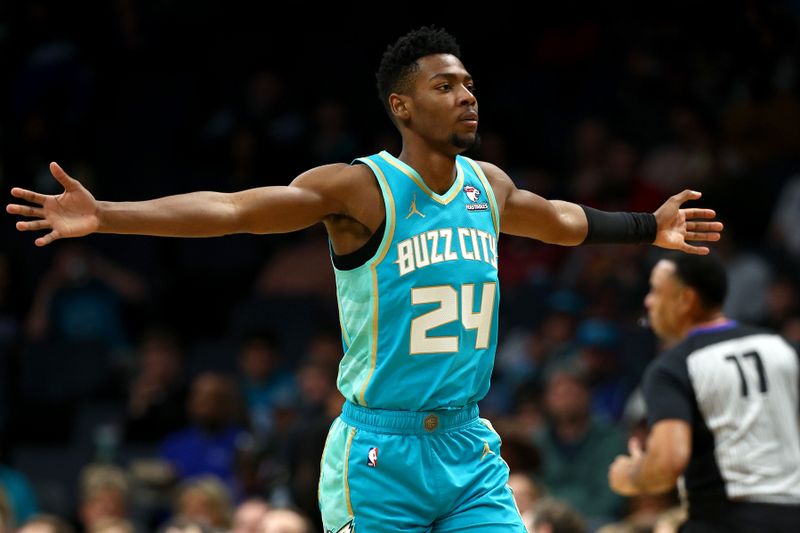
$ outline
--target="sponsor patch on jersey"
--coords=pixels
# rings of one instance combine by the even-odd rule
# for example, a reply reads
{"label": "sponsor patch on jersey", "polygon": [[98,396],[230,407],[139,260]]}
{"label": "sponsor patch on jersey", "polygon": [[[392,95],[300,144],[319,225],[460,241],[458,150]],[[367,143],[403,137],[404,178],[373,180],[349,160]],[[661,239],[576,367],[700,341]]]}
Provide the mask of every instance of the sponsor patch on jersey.
{"label": "sponsor patch on jersey", "polygon": [[478,202],[482,194],[480,190],[470,185],[466,185],[463,190],[467,197],[471,203],[466,204],[466,209],[469,211],[486,211],[489,207],[488,203],[484,202]]}
{"label": "sponsor patch on jersey", "polygon": [[367,463],[368,467],[376,467],[378,459],[378,447],[371,447],[368,452]]}

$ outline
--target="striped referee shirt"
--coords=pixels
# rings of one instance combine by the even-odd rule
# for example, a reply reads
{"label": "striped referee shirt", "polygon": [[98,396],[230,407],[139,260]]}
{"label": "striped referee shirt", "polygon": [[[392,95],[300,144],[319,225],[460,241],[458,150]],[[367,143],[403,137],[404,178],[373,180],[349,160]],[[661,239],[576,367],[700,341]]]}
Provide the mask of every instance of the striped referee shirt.
{"label": "striped referee shirt", "polygon": [[650,426],[663,419],[682,419],[692,426],[692,455],[683,476],[691,515],[708,505],[718,509],[720,503],[733,501],[796,505],[800,504],[800,406],[798,401],[800,394],[800,362],[794,349],[778,335],[731,321],[720,326],[693,330],[686,339],[652,362],[645,373],[643,388]]}

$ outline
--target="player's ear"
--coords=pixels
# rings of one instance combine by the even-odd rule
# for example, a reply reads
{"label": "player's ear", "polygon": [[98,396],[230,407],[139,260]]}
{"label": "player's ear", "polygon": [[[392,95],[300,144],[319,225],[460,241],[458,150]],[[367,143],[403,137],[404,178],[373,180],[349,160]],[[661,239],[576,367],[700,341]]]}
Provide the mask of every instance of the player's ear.
{"label": "player's ear", "polygon": [[410,117],[410,113],[409,108],[410,100],[407,96],[396,93],[392,93],[389,97],[389,106],[394,117],[401,121],[407,121]]}

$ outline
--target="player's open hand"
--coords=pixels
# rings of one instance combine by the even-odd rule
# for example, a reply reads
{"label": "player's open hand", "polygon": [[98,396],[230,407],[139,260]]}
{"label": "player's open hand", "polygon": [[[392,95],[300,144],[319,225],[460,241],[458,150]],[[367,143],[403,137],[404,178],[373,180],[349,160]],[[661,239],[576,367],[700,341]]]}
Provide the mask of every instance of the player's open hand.
{"label": "player's open hand", "polygon": [[7,205],[8,213],[32,218],[32,220],[18,221],[15,227],[21,231],[50,230],[50,232],[35,240],[36,246],[44,246],[58,239],[84,236],[97,230],[99,226],[97,202],[90,192],[76,180],[67,175],[57,163],[51,162],[50,167],[51,174],[64,188],[64,192],[58,195],[46,195],[19,188],[12,188],[11,195],[37,205],[25,205],[11,204]]}
{"label": "player's open hand", "polygon": [[712,209],[692,208],[681,208],[681,205],[690,200],[695,200],[701,198],[701,192],[686,190],[680,193],[671,197],[661,206],[654,213],[657,223],[657,232],[654,244],[663,248],[680,250],[689,253],[704,255],[709,253],[709,247],[691,245],[688,241],[714,242],[719,240],[724,225],[720,222],[711,220],[717,215]]}

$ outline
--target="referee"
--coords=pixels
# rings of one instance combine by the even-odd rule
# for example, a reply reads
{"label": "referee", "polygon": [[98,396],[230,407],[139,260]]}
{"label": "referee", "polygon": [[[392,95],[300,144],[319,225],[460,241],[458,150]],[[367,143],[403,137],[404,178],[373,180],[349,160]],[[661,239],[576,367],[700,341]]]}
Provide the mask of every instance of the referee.
{"label": "referee", "polygon": [[660,338],[673,346],[649,365],[643,383],[650,431],[645,452],[636,440],[629,443],[630,456],[619,456],[609,468],[609,483],[613,490],[627,496],[672,490],[682,474],[681,491],[688,501],[689,518],[680,531],[684,533],[719,532],[800,532],[800,452],[798,355],[779,335],[726,319],[721,310],[727,288],[724,268],[714,257],[670,254],[655,265],[650,276],[650,291],[645,300],[651,327]]}

